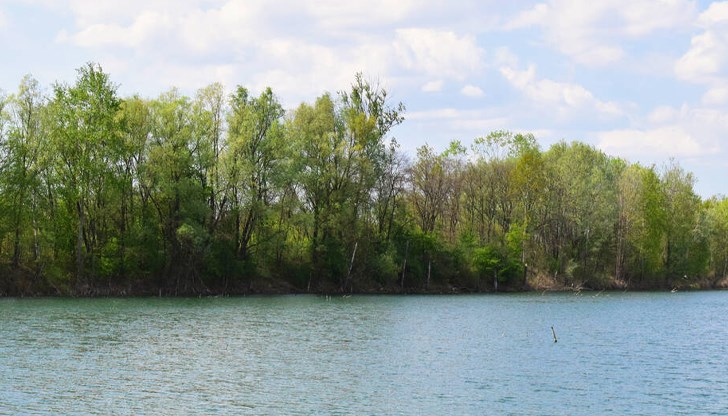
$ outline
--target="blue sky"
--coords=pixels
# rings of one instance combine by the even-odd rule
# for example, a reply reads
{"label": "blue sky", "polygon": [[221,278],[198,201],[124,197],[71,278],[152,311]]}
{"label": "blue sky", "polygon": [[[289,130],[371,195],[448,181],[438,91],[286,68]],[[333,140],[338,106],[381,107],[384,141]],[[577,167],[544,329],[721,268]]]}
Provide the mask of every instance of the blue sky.
{"label": "blue sky", "polygon": [[407,105],[406,121],[393,132],[408,154],[425,142],[440,150],[455,138],[466,144],[496,128],[535,134],[543,149],[560,140],[588,142],[609,154],[659,168],[671,158],[696,175],[696,191],[704,197],[728,193],[728,2],[665,0],[618,0],[591,2],[576,0],[517,1],[375,0],[266,1],[249,0],[0,0],[0,89],[12,94],[24,75],[30,73],[48,88],[54,81],[73,82],[76,68],[90,61],[101,63],[124,96],[136,93],[152,98],[173,85],[190,95],[207,84],[220,81],[230,90],[239,83],[257,92],[269,85],[288,109],[323,93],[347,88],[357,71],[387,88],[392,99]]}

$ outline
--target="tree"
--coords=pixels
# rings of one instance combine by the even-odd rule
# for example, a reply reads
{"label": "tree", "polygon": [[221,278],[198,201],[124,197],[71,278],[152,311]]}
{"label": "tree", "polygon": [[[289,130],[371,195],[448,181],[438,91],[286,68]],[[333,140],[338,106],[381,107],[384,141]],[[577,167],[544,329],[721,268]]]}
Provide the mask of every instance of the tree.
{"label": "tree", "polygon": [[402,121],[401,111],[405,108],[400,104],[394,107],[389,107],[386,91],[365,81],[361,75],[357,75],[350,92],[340,92],[338,105],[328,94],[319,97],[313,106],[302,104],[296,111],[289,128],[296,154],[301,156],[296,167],[304,201],[303,208],[309,215],[311,223],[310,238],[311,258],[315,274],[330,277],[339,277],[340,290],[345,290],[347,279],[341,280],[349,257],[348,250],[353,250],[363,232],[371,211],[373,191],[379,176],[391,169],[387,164],[396,160],[388,156],[384,139],[392,127]]}
{"label": "tree", "polygon": [[515,159],[523,155],[534,151],[538,151],[538,145],[535,137],[531,134],[515,134],[512,132],[504,130],[490,132],[487,136],[476,138],[473,143],[472,148],[477,155],[482,159],[489,161],[511,159]]}
{"label": "tree", "polygon": [[666,277],[666,283],[671,286],[675,279],[685,279],[689,281],[705,274],[708,258],[706,237],[702,223],[700,198],[693,192],[694,178],[692,174],[684,171],[676,162],[672,161],[664,169],[661,176],[662,187],[665,197],[665,206],[668,220],[666,230],[666,244],[664,258]]}
{"label": "tree", "polygon": [[373,188],[373,201],[376,219],[377,233],[380,239],[385,241],[391,239],[395,220],[395,215],[399,206],[402,206],[403,195],[405,191],[407,177],[406,172],[409,166],[409,160],[403,154],[398,151],[399,145],[393,140],[383,157],[381,172],[376,176]]}
{"label": "tree", "polygon": [[158,215],[158,226],[162,232],[165,285],[176,292],[183,292],[204,290],[204,283],[199,273],[209,238],[204,222],[209,218],[208,191],[205,186],[205,162],[201,162],[210,151],[202,143],[199,136],[201,129],[193,110],[193,105],[187,97],[181,96],[177,90],[171,89],[150,103],[151,128],[147,159],[143,167],[140,184],[144,188]]}
{"label": "tree", "polygon": [[213,235],[222,217],[227,199],[226,187],[221,169],[221,157],[227,143],[224,139],[224,128],[226,111],[224,90],[222,84],[214,83],[197,91],[193,107],[196,129],[194,135],[195,145],[199,149],[195,152],[196,158],[195,163],[196,169],[200,174],[201,185],[210,193],[208,197],[210,217],[207,223],[209,231]]}
{"label": "tree", "polygon": [[569,144],[563,142],[553,146],[545,155],[545,161],[550,176],[538,227],[541,241],[545,244],[553,272],[565,275],[568,283],[580,284],[595,277],[603,278],[614,270],[607,266],[613,257],[610,253],[617,213],[614,205],[619,165],[612,162],[608,156],[590,146],[576,142]]}
{"label": "tree", "polygon": [[711,252],[710,257],[711,269],[716,280],[728,277],[728,198],[713,197],[706,202],[707,227],[710,231],[709,235]]}
{"label": "tree", "polygon": [[284,150],[285,142],[282,120],[284,113],[282,107],[268,87],[258,98],[250,97],[247,89],[239,86],[231,99],[231,112],[228,119],[229,130],[228,145],[228,175],[231,192],[232,209],[235,215],[237,256],[242,259],[248,259],[251,243],[255,233],[265,221],[270,205],[278,196],[278,190],[281,185],[281,173],[286,155]]}
{"label": "tree", "polygon": [[117,167],[120,186],[120,194],[118,219],[119,239],[118,249],[119,265],[119,273],[123,276],[154,272],[159,272],[160,267],[156,265],[158,258],[158,237],[155,231],[158,225],[150,199],[151,189],[145,185],[144,171],[149,156],[148,147],[152,129],[152,118],[148,102],[136,96],[122,100],[119,117],[122,128],[122,138],[123,156]]}
{"label": "tree", "polygon": [[335,95],[326,94],[287,113],[269,87],[256,96],[240,86],[228,98],[218,82],[201,89],[191,99],[174,88],[149,101],[136,96],[120,99],[110,78],[96,63],[80,67],[74,84],[56,84],[47,98],[35,80],[26,76],[13,96],[0,95],[0,264],[6,272],[0,292],[115,293],[127,284],[175,293],[251,290],[260,280],[286,287],[348,291],[360,287],[421,288],[440,290],[445,286],[481,288],[475,278],[494,277],[494,283],[516,288],[525,283],[527,262],[533,275],[552,274],[560,284],[640,287],[705,285],[707,277],[722,278],[728,269],[725,197],[702,201],[693,190],[694,178],[673,162],[660,171],[608,156],[589,144],[560,142],[541,152],[534,135],[495,130],[467,146],[455,140],[441,153],[424,144],[411,162],[391,136],[392,128],[403,121],[404,105],[391,103],[387,91],[357,75],[350,88]]}
{"label": "tree", "polygon": [[420,229],[425,233],[431,233],[435,231],[438,219],[444,215],[445,205],[452,190],[452,182],[449,176],[450,160],[442,155],[437,155],[431,147],[426,145],[417,148],[417,159],[411,170],[411,191],[410,196]]}
{"label": "tree", "polygon": [[12,266],[17,269],[21,264],[23,234],[27,231],[29,220],[33,231],[32,244],[32,261],[37,263],[40,253],[39,230],[37,220],[39,213],[40,184],[39,175],[42,169],[41,151],[46,139],[42,119],[45,108],[45,99],[42,95],[38,82],[29,76],[25,76],[22,81],[17,92],[9,101],[10,107],[10,125],[6,139],[2,143],[2,151],[5,157],[2,170],[4,202],[7,204],[6,209],[11,218],[13,238]]}
{"label": "tree", "polygon": [[[51,105],[53,121],[52,144],[57,156],[56,170],[61,183],[61,195],[65,207],[76,230],[75,247],[76,278],[77,284],[86,285],[98,270],[99,249],[107,242],[113,229],[106,216],[115,182],[114,168],[119,161],[120,136],[117,115],[121,103],[116,94],[116,88],[98,65],[89,64],[78,69],[78,77],[74,86],[56,85]],[[90,274],[86,270],[87,262],[90,266]]]}
{"label": "tree", "polygon": [[645,168],[636,164],[624,168],[618,182],[618,221],[616,227],[616,244],[615,277],[620,280],[625,280],[629,286],[635,277],[637,282],[641,284],[648,278],[652,277],[659,273],[662,267],[667,214],[665,210],[665,202],[659,179],[653,168]]}

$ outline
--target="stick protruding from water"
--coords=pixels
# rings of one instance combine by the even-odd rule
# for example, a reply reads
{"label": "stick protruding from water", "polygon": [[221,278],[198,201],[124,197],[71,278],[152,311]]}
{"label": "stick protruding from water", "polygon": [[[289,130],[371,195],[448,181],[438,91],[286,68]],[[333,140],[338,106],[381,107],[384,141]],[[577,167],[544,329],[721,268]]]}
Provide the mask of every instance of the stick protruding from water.
{"label": "stick protruding from water", "polygon": [[557,337],[555,333],[554,327],[552,325],[551,327],[552,333],[554,341],[554,343],[557,343],[558,342]]}

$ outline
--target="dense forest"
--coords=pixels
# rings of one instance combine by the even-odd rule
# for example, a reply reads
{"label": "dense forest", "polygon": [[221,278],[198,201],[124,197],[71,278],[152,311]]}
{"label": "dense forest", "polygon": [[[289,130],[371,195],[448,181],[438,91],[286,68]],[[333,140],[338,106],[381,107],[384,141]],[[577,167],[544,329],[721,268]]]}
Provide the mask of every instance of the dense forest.
{"label": "dense forest", "polygon": [[728,198],[701,199],[693,190],[694,178],[673,161],[659,167],[629,163],[581,142],[562,142],[542,150],[533,135],[496,131],[467,144],[455,141],[442,154],[425,144],[412,156],[401,151],[390,130],[404,121],[404,105],[389,102],[386,91],[357,74],[349,90],[322,96],[287,112],[269,87],[257,96],[239,85],[231,95],[214,83],[189,98],[173,88],[152,99],[118,96],[116,86],[97,64],[82,66],[73,85],[57,83],[45,91],[30,75],[24,78],[14,94],[0,94],[0,295],[188,294],[286,292],[434,292],[519,290],[539,288],[680,288],[725,285],[728,266]]}

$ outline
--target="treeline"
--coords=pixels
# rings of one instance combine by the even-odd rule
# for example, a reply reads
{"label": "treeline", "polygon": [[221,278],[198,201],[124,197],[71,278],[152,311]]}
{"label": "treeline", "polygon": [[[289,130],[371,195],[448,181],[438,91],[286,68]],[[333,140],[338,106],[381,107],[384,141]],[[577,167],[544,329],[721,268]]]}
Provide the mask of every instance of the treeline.
{"label": "treeline", "polygon": [[673,163],[659,169],[629,163],[581,143],[559,143],[544,152],[532,136],[499,131],[475,140],[468,148],[456,141],[442,154],[425,145],[410,159],[388,135],[403,119],[404,105],[389,103],[386,92],[357,75],[349,91],[323,96],[285,112],[270,88],[256,96],[241,86],[228,96],[220,84],[212,84],[189,98],[172,89],[153,99],[119,97],[114,84],[98,65],[89,64],[79,69],[74,85],[56,84],[48,95],[31,76],[23,79],[16,93],[0,98],[0,294],[244,293],[253,292],[520,290],[543,285],[594,288],[627,287],[634,288],[708,286],[725,277],[728,266],[728,198],[703,200],[694,193],[692,175]]}

